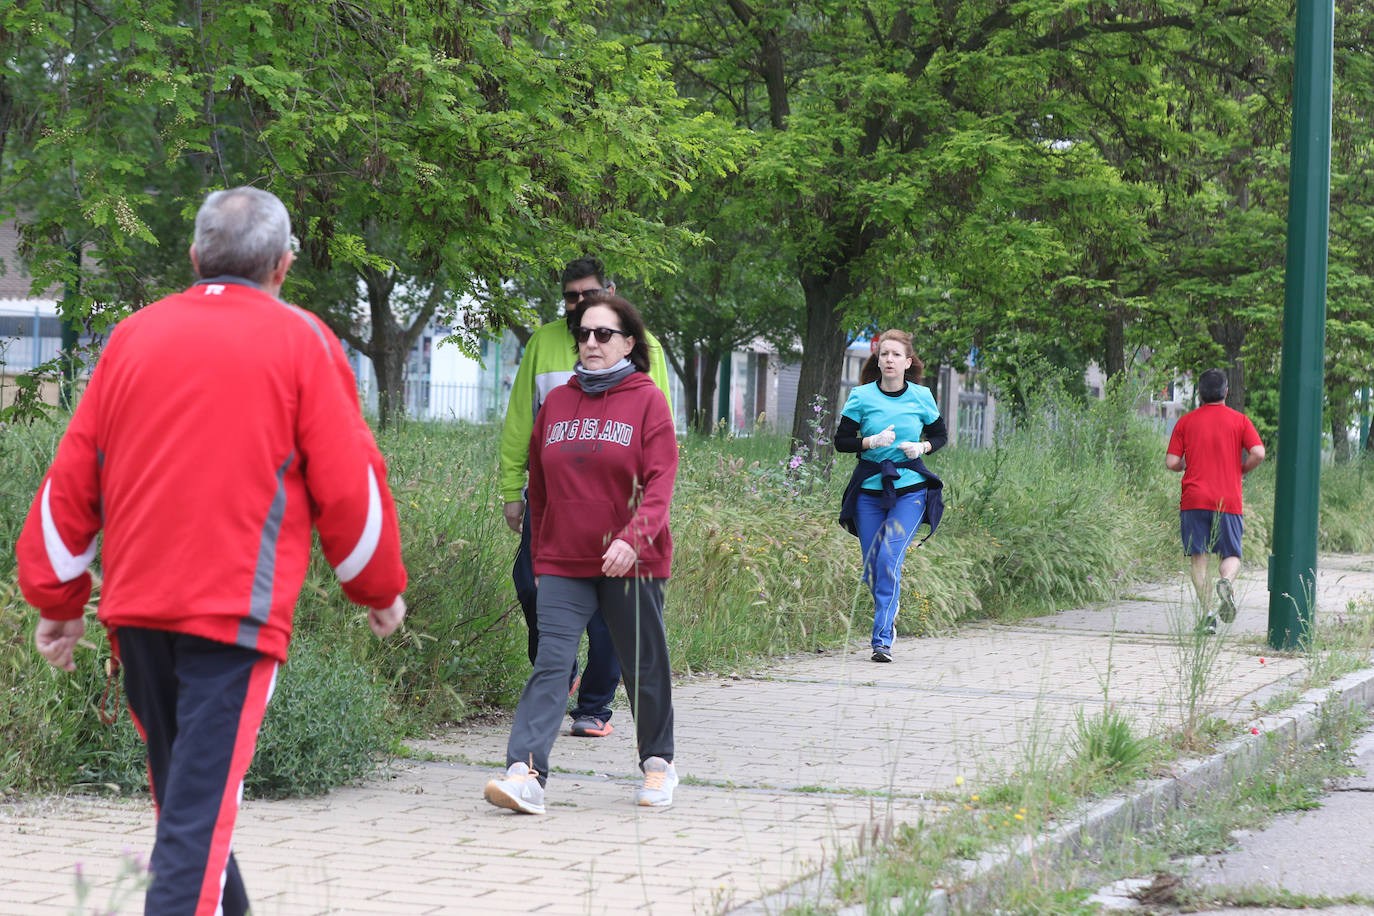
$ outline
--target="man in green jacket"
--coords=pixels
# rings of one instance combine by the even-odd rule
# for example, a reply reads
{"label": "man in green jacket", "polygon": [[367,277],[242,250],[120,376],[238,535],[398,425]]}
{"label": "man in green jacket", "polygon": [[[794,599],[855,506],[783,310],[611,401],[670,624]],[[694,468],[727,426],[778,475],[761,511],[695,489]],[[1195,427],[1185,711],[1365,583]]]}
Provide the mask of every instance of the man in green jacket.
{"label": "man in green jacket", "polygon": [[[528,654],[532,664],[538,648],[537,592],[532,568],[530,518],[524,495],[530,437],[538,411],[549,391],[566,383],[572,375],[578,353],[571,330],[578,325],[585,297],[596,292],[615,292],[615,284],[606,281],[604,268],[598,258],[585,256],[568,263],[561,276],[566,320],[555,320],[540,327],[529,337],[512,388],[501,437],[499,481],[505,521],[521,538],[512,573],[515,587],[528,627]],[[588,654],[573,715],[572,735],[601,738],[612,733],[610,703],[620,679],[620,669],[607,625],[598,612],[587,625]],[[650,376],[671,404],[665,359],[660,343],[649,333]],[[577,690],[576,665],[569,680]]]}

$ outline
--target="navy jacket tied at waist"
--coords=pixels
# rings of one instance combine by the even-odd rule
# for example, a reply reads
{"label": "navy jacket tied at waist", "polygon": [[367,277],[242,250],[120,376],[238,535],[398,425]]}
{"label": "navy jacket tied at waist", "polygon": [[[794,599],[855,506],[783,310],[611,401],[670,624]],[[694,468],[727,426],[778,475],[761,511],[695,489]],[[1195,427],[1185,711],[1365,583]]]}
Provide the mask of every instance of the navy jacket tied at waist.
{"label": "navy jacket tied at waist", "polygon": [[919,523],[929,524],[930,531],[917,545],[923,544],[935,531],[943,514],[943,482],[925,466],[920,457],[896,462],[889,460],[877,462],[859,458],[843,495],[841,509],[838,521],[851,535],[859,536],[855,522],[858,499],[863,481],[875,474],[882,474],[883,494],[880,498],[883,508],[890,508],[897,502],[894,482],[899,476],[899,469],[912,469],[923,475],[927,492],[923,514]]}

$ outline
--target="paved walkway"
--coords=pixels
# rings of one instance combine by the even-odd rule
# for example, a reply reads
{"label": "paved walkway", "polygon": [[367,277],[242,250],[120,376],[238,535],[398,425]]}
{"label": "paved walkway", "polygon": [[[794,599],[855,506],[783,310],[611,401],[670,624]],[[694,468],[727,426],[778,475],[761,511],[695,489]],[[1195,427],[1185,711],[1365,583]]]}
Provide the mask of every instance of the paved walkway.
{"label": "paved walkway", "polygon": [[[481,799],[482,788],[504,762],[505,726],[464,727],[423,745],[429,759],[398,764],[388,776],[314,800],[246,803],[236,833],[236,851],[258,916],[333,914],[722,914],[825,867],[888,822],[913,822],[931,806],[930,795],[975,791],[1023,762],[1029,742],[1058,749],[1077,709],[1093,712],[1109,701],[1155,731],[1176,728],[1183,718],[1177,630],[1187,594],[1181,577],[1173,583],[1138,591],[1111,606],[1067,611],[1009,626],[971,625],[954,637],[899,641],[893,665],[871,664],[866,650],[782,660],[755,675],[690,678],[676,685],[678,767],[684,781],[670,810],[640,809],[631,804],[637,777],[628,713],[618,713],[609,739],[559,738],[548,788],[549,815],[531,818],[492,808]],[[97,888],[87,905],[106,905],[124,853],[144,853],[151,847],[153,815],[147,802],[64,797],[0,806],[0,914],[66,914],[75,904],[74,869],[80,867]],[[1208,701],[1216,713],[1240,723],[1304,667],[1301,659],[1270,657],[1262,646],[1268,599],[1262,570],[1250,570],[1236,588],[1241,611],[1215,662]],[[1362,594],[1374,594],[1374,557],[1324,557],[1317,596],[1319,613],[1333,614]]]}

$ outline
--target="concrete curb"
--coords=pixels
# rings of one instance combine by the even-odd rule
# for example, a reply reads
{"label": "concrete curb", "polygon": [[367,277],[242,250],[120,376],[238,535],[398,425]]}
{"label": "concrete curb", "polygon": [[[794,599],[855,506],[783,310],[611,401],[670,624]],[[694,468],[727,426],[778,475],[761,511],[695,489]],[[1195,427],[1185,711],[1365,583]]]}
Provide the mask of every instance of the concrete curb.
{"label": "concrete curb", "polygon": [[[1374,709],[1374,667],[1349,674],[1325,687],[1308,690],[1297,703],[1283,711],[1251,721],[1257,732],[1234,739],[1207,758],[1179,761],[1173,776],[1139,783],[1130,795],[1113,796],[1067,817],[1047,833],[989,853],[964,868],[962,886],[957,890],[934,889],[924,903],[930,916],[949,916],[952,912],[986,912],[997,895],[1033,865],[1038,869],[1072,861],[1087,847],[1113,843],[1158,826],[1167,815],[1196,798],[1222,788],[1259,770],[1274,744],[1308,744],[1316,733],[1321,706],[1333,699],[1346,706]],[[791,906],[835,899],[836,878],[832,869],[826,868],[766,897],[727,911],[723,916],[775,916]],[[847,860],[847,872],[862,872],[873,859],[869,855]],[[865,903],[838,910],[838,916],[862,916],[868,911]],[[903,898],[893,898],[890,911],[900,912]],[[1367,661],[1374,666],[1374,655]]]}

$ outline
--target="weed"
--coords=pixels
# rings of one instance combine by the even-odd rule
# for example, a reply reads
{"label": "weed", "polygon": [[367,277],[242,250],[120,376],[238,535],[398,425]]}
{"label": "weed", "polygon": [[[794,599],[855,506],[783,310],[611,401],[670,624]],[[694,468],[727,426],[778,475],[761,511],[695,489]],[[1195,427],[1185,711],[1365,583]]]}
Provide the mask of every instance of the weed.
{"label": "weed", "polygon": [[1200,596],[1190,585],[1185,585],[1180,602],[1169,610],[1169,631],[1174,652],[1177,677],[1169,679],[1171,699],[1179,712],[1179,737],[1184,749],[1199,750],[1207,746],[1204,724],[1213,711],[1212,694],[1216,688],[1228,624],[1215,619],[1218,631],[1213,633],[1205,625],[1213,610],[1204,595],[1211,595],[1212,580],[1208,579]]}
{"label": "weed", "polygon": [[1129,782],[1141,773],[1152,755],[1153,743],[1150,739],[1136,736],[1130,719],[1109,706],[1089,717],[1081,706],[1075,711],[1076,727],[1070,738],[1070,746],[1078,764],[1084,771],[1100,773],[1117,782]]}
{"label": "weed", "polygon": [[102,906],[93,905],[90,899],[96,889],[81,863],[76,864],[74,882],[76,899],[72,914],[82,916],[89,912],[97,916],[109,916],[122,912],[126,904],[137,906],[136,902],[150,882],[151,876],[146,865],[139,855],[126,851],[123,856],[106,904]]}
{"label": "weed", "polygon": [[1318,615],[1309,598],[1309,605],[1313,610],[1308,632],[1300,647],[1300,654],[1304,661],[1303,688],[1321,687],[1344,675],[1367,666],[1370,652],[1374,647],[1374,598],[1365,595],[1347,603],[1346,607],[1331,614]]}

